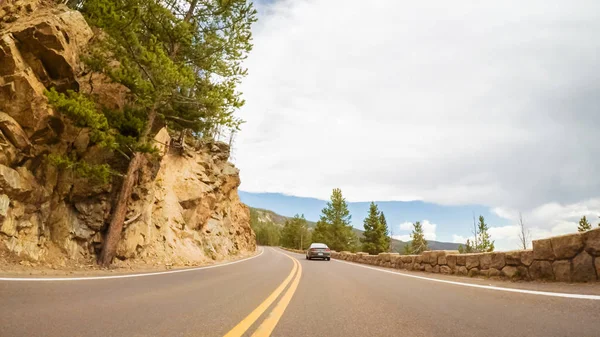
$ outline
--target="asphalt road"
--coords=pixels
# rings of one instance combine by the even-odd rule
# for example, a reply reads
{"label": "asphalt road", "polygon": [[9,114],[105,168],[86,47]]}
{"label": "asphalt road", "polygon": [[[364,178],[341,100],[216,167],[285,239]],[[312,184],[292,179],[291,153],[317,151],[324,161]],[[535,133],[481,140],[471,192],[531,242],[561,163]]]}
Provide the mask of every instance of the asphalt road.
{"label": "asphalt road", "polygon": [[[600,337],[600,297],[586,299],[554,297],[537,294],[508,292],[497,289],[484,289],[403,276],[358,265],[335,261],[306,261],[304,256],[266,247],[262,255],[239,263],[192,271],[128,278],[37,282],[0,280],[0,337],[25,336],[128,336],[229,336],[407,336],[482,337],[555,336]],[[452,281],[478,283],[465,278],[451,278]]]}

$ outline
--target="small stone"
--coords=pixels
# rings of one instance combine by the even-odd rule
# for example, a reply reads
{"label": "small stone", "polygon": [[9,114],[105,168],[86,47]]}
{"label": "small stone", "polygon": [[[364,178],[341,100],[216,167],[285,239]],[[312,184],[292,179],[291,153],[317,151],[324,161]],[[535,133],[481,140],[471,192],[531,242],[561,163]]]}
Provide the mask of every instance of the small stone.
{"label": "small stone", "polygon": [[584,251],[574,257],[572,261],[573,266],[572,273],[572,281],[577,282],[581,282],[596,281],[596,272],[593,259],[591,255]]}
{"label": "small stone", "polygon": [[[544,279],[549,280],[553,280],[554,276],[553,272],[552,265],[549,261],[545,261],[535,260],[529,268],[529,273],[530,277],[534,280],[540,280]],[[535,248],[534,251],[535,254]]]}
{"label": "small stone", "polygon": [[566,282],[570,282],[571,280],[571,262],[568,260],[557,260],[559,261],[554,261],[552,265],[555,278],[556,281]]}
{"label": "small stone", "polygon": [[539,240],[533,240],[533,250],[534,260],[550,260],[550,261],[555,259],[554,253],[552,247],[551,239],[543,239]]}

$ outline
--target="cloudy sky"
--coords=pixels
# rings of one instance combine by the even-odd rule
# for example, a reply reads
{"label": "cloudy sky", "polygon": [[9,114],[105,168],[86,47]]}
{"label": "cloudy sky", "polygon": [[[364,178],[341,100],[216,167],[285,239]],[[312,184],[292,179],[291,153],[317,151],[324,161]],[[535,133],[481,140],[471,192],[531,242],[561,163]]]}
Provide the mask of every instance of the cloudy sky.
{"label": "cloudy sky", "polygon": [[[517,215],[520,210],[536,237],[573,231],[580,216],[587,215],[596,223],[600,214],[600,176],[597,172],[600,155],[598,128],[600,124],[600,1],[558,1],[481,1],[277,0],[257,3],[260,21],[254,27],[255,47],[246,63],[249,73],[241,88],[248,104],[238,114],[247,121],[236,141],[235,160],[242,173],[242,190],[249,192],[269,192],[327,200],[333,187],[340,187],[349,201],[421,201],[450,208],[479,204],[501,219],[492,231],[501,248],[515,248]],[[441,218],[433,229],[445,227],[444,241],[462,240],[470,233],[467,226],[448,228]]]}

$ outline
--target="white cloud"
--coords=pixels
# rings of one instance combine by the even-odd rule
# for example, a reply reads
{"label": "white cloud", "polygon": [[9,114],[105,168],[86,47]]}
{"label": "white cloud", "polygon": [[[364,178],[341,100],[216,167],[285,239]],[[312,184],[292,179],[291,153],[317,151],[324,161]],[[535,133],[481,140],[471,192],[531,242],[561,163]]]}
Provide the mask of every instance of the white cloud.
{"label": "white cloud", "polygon": [[413,229],[413,223],[409,222],[404,222],[399,225],[400,230],[407,230],[409,231]]}
{"label": "white cloud", "polygon": [[[428,220],[422,220],[420,223],[422,224],[424,236],[426,240],[436,240],[437,235],[436,234],[437,224],[433,224]],[[409,222],[404,222],[399,225],[399,229],[402,231],[413,231],[413,223]],[[403,234],[399,235],[392,235],[393,238],[403,241],[411,241],[410,234]]]}
{"label": "white cloud", "polygon": [[[333,187],[340,187],[349,201],[392,200],[421,200],[445,204],[482,204],[497,208],[497,214],[508,217],[505,211],[514,209],[535,210],[526,216],[527,221],[560,217],[557,212],[570,211],[577,213],[584,209],[564,209],[563,204],[573,204],[598,196],[600,177],[596,172],[600,150],[597,134],[600,116],[596,109],[600,104],[597,57],[600,47],[597,33],[600,29],[600,1],[547,2],[542,0],[481,2],[463,0],[448,2],[333,0],[327,1],[290,0],[277,2],[265,10],[254,30],[255,47],[246,63],[250,73],[241,88],[248,103],[239,113],[247,121],[237,140],[236,160],[241,172],[243,190],[254,192],[276,192],[327,199]],[[538,228],[552,230],[556,225],[539,222]]]}

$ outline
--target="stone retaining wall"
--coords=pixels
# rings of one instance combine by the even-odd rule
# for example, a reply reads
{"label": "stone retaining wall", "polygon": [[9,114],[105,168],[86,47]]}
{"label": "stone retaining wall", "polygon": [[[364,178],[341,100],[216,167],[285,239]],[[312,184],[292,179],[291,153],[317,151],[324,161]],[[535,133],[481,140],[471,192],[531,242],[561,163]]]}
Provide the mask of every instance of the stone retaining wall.
{"label": "stone retaining wall", "polygon": [[[539,280],[573,282],[587,282],[600,280],[600,227],[583,233],[576,233],[533,241],[533,249],[502,252],[460,254],[456,251],[427,251],[420,255],[400,255],[396,253],[382,253],[378,255],[369,255],[368,253],[332,252],[331,256],[336,259],[391,268],[468,276],[501,277],[516,280]],[[286,249],[303,255],[304,251]]]}

